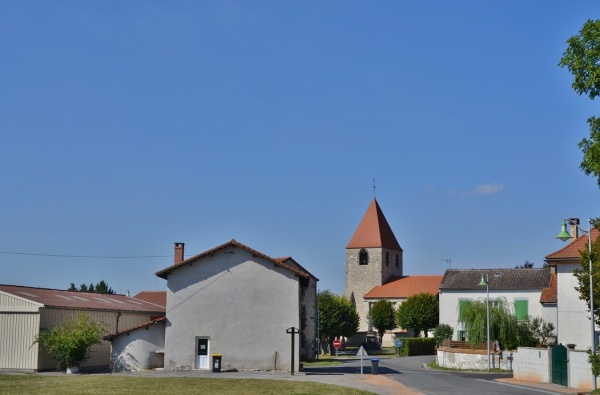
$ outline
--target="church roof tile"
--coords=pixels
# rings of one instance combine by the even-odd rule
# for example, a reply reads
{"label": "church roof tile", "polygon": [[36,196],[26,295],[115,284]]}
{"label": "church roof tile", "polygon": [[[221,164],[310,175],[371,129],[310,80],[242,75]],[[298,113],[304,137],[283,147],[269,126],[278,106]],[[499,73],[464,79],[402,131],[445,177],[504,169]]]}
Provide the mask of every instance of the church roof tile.
{"label": "church roof tile", "polygon": [[402,250],[381,209],[376,199],[374,197],[346,248],[348,249],[357,248],[386,248],[392,250],[402,251]]}

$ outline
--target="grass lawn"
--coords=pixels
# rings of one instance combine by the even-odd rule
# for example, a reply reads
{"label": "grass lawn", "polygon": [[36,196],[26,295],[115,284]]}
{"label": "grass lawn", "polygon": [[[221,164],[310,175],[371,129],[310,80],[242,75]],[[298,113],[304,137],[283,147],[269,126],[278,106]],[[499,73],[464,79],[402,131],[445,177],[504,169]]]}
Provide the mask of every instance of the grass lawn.
{"label": "grass lawn", "polygon": [[47,376],[32,374],[23,375],[0,375],[0,394],[7,394],[163,394],[243,394],[298,394],[331,394],[372,395],[371,393],[346,387],[308,382],[300,382],[276,380],[173,377],[119,377],[108,375],[77,375]]}

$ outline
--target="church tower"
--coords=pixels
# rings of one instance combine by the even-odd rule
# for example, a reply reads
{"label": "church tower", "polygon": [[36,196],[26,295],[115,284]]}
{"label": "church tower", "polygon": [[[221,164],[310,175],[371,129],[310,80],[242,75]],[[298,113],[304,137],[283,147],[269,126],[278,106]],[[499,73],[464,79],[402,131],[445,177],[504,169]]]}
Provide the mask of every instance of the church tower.
{"label": "church tower", "polygon": [[374,197],[350,241],[346,247],[346,287],[344,296],[354,303],[360,316],[359,332],[371,331],[368,318],[369,305],[364,299],[364,295],[377,286],[383,285],[394,278],[401,277],[403,272],[403,251],[391,229],[377,201]]}

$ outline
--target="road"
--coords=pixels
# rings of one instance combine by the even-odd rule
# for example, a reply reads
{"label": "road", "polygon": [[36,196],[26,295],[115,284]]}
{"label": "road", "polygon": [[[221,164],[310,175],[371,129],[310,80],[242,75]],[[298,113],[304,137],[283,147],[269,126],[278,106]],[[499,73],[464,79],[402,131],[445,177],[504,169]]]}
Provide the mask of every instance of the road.
{"label": "road", "polygon": [[[481,395],[492,394],[530,395],[551,394],[557,394],[561,393],[549,390],[525,387],[496,382],[495,379],[512,377],[511,373],[473,373],[449,371],[443,371],[424,369],[423,364],[434,360],[435,356],[419,356],[415,357],[391,358],[381,358],[379,364],[379,373],[390,379],[397,381],[408,387],[429,395],[452,395],[475,394]],[[321,374],[360,373],[360,360],[345,360],[344,365],[305,368],[304,373],[309,374]],[[371,356],[363,361],[363,374],[371,374],[371,362]]]}

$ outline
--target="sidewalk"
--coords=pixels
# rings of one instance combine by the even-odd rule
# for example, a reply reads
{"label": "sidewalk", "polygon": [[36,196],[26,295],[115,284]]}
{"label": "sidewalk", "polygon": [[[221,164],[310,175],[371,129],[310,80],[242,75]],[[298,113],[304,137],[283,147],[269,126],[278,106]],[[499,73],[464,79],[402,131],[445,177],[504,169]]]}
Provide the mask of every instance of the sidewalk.
{"label": "sidewalk", "polygon": [[581,391],[577,389],[567,387],[555,384],[547,383],[541,383],[524,381],[512,378],[502,378],[500,379],[495,379],[496,382],[519,386],[534,388],[560,393],[571,394],[589,394],[590,392]]}

